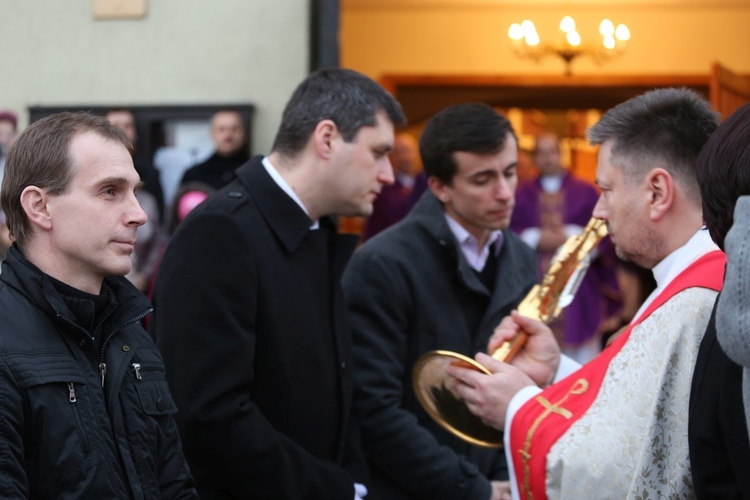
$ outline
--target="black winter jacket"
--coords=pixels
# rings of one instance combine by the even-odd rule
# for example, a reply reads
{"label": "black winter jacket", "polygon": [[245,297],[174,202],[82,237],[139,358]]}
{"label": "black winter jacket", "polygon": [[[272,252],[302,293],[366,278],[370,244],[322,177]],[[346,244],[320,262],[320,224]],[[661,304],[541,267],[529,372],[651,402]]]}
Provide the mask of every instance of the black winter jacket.
{"label": "black winter jacket", "polygon": [[26,260],[14,245],[3,265],[0,286],[0,465],[0,498],[130,498],[141,499],[197,497],[172,415],[177,411],[168,389],[161,355],[138,322],[151,311],[148,301],[123,278],[105,279],[118,305],[103,324],[101,341],[94,342],[86,330],[76,324],[75,317],[48,277]]}

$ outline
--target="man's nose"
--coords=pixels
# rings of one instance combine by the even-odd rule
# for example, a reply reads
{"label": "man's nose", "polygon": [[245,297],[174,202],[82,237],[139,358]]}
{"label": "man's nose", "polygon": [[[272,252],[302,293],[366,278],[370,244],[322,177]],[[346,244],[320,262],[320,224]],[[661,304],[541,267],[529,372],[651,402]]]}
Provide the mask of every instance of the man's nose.
{"label": "man's nose", "polygon": [[130,225],[141,226],[147,222],[148,218],[147,214],[142,208],[136,196],[132,194],[128,215],[128,220],[127,224]]}
{"label": "man's nose", "polygon": [[381,168],[378,177],[379,182],[386,185],[390,185],[394,184],[395,180],[393,169],[389,158],[386,155],[383,168]]}
{"label": "man's nose", "polygon": [[600,195],[594,208],[592,215],[593,217],[606,220],[607,219],[607,215],[603,200],[603,195]]}
{"label": "man's nose", "polygon": [[503,177],[502,176],[497,185],[497,189],[495,191],[495,198],[502,200],[507,200],[513,197],[514,193],[513,188],[510,184],[508,180]]}

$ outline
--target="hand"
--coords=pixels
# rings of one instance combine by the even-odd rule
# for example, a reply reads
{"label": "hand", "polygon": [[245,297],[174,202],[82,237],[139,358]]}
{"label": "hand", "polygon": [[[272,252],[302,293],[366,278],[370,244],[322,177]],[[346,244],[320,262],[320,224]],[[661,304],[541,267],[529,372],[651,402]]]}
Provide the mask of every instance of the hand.
{"label": "hand", "polygon": [[546,227],[541,229],[539,241],[537,245],[537,250],[541,252],[553,252],[563,244],[568,239],[563,226],[555,226],[553,227]]}
{"label": "hand", "polygon": [[505,363],[498,361],[483,353],[479,353],[476,357],[477,361],[491,371],[491,375],[455,365],[448,367],[447,372],[454,378],[451,390],[459,395],[470,411],[481,419],[484,424],[499,430],[504,429],[506,411],[510,401],[516,393],[525,387],[535,385],[534,381],[520,369]]}
{"label": "hand", "polygon": [[504,318],[494,331],[488,343],[488,352],[492,353],[501,346],[503,342],[510,340],[522,330],[529,335],[524,345],[510,362],[510,364],[522,370],[540,387],[544,388],[551,383],[557,371],[560,359],[560,348],[550,328],[540,321],[522,316],[516,311],[512,311],[510,316]]}
{"label": "hand", "polygon": [[511,489],[509,481],[491,481],[492,490],[490,500],[511,500]]}

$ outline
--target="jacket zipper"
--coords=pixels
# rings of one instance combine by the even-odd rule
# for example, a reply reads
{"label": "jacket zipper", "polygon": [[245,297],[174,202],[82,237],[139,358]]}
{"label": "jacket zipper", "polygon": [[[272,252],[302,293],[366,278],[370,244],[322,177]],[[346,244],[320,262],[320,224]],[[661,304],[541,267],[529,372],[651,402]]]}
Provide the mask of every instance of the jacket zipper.
{"label": "jacket zipper", "polygon": [[149,308],[147,311],[124,323],[118,328],[109,333],[102,344],[99,355],[99,368],[101,376],[101,380],[102,388],[104,388],[107,370],[107,366],[104,361],[106,349],[109,342],[114,336],[117,333],[124,328],[141,320],[151,313],[153,309]]}
{"label": "jacket zipper", "polygon": [[[153,308],[149,307],[145,312],[124,323],[118,328],[114,330],[107,336],[102,344],[98,358],[99,363],[98,364],[101,380],[101,385],[104,389],[107,370],[107,366],[104,361],[105,353],[107,345],[117,332],[124,328],[141,320],[153,311]],[[77,329],[85,331],[81,327],[58,312],[56,312],[56,317],[61,320],[71,325]],[[95,336],[86,335],[91,342],[93,347],[95,344]]]}
{"label": "jacket zipper", "polygon": [[90,450],[87,433],[84,430],[77,403],[77,398],[75,392],[75,386],[73,382],[68,382],[69,397],[69,401],[72,406],[72,408],[75,420],[84,448],[85,453],[88,454]]}

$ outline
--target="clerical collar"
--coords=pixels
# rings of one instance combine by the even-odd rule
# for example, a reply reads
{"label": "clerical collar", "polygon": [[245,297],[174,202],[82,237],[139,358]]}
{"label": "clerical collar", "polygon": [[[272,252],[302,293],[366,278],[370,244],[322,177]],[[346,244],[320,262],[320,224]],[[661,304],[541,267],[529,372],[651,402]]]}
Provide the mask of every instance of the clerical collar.
{"label": "clerical collar", "polygon": [[688,241],[686,244],[671,253],[655,266],[652,270],[653,275],[657,284],[657,288],[652,292],[640,308],[634,317],[635,321],[646,309],[650,304],[672,280],[698,258],[712,251],[720,249],[711,239],[708,230],[704,227],[696,232]]}
{"label": "clerical collar", "polygon": [[482,249],[478,249],[478,240],[472,235],[459,223],[447,213],[444,213],[448,226],[459,243],[462,252],[471,268],[479,272],[481,272],[485,265],[489,256],[490,249],[492,249],[494,255],[497,256],[502,248],[504,240],[502,231],[498,230],[492,231]]}
{"label": "clerical collar", "polygon": [[564,174],[558,174],[560,175],[548,176],[542,176],[539,178],[542,189],[545,193],[552,194],[559,192],[561,190]]}
{"label": "clerical collar", "polygon": [[[264,157],[262,161],[263,166],[274,181],[309,217],[311,216],[301,200],[294,191],[284,179],[275,167],[271,163],[268,157]],[[311,229],[319,229],[319,220],[314,220],[310,228]]]}

